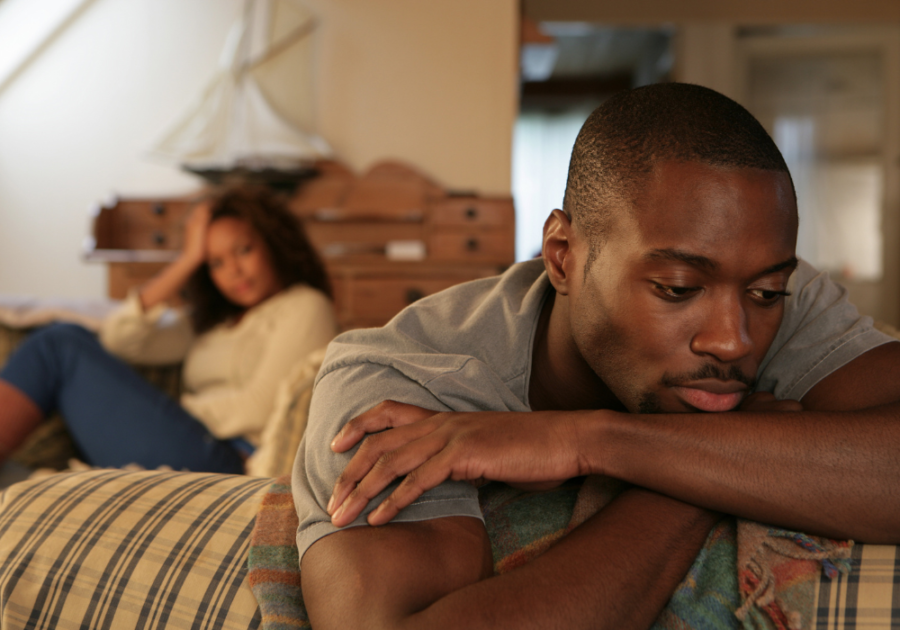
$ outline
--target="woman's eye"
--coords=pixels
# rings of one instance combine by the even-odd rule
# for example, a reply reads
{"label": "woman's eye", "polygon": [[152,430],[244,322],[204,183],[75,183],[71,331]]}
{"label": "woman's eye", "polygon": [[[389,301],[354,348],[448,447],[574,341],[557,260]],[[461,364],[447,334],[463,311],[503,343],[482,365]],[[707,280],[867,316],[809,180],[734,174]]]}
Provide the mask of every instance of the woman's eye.
{"label": "woman's eye", "polygon": [[212,259],[214,260],[209,260],[207,263],[209,269],[212,270],[219,268],[222,265],[221,260],[217,259]]}

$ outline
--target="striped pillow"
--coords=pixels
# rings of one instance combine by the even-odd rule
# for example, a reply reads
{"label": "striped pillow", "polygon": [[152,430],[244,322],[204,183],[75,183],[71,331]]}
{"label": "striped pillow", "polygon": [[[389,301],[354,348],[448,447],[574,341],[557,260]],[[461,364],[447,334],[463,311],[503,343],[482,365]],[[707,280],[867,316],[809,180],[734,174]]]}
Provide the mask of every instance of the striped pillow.
{"label": "striped pillow", "polygon": [[10,486],[0,498],[0,627],[48,629],[101,628],[119,629],[138,628],[212,628],[224,630],[258,628],[260,620],[257,604],[247,582],[247,559],[250,535],[260,501],[272,480],[240,476],[189,473],[100,470],[70,474],[62,474]]}

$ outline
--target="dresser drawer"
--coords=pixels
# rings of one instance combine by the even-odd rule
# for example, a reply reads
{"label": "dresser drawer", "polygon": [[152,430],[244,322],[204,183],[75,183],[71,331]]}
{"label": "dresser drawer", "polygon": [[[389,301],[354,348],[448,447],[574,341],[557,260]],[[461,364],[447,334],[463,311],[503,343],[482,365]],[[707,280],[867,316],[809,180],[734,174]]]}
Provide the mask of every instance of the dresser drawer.
{"label": "dresser drawer", "polygon": [[446,262],[455,261],[475,263],[491,263],[501,265],[510,265],[514,260],[514,242],[512,234],[512,225],[508,228],[482,229],[465,229],[435,228],[429,240],[429,259],[438,262]]}
{"label": "dresser drawer", "polygon": [[435,226],[461,227],[466,226],[501,226],[514,224],[514,209],[511,198],[450,197],[436,201],[433,207],[431,220]]}
{"label": "dresser drawer", "polygon": [[387,320],[408,305],[426,296],[440,291],[463,281],[460,277],[423,277],[419,278],[409,277],[373,277],[371,278],[358,278],[344,282],[342,300],[353,312],[363,314],[369,317],[378,318]]}
{"label": "dresser drawer", "polygon": [[98,224],[97,237],[97,249],[148,250],[180,250],[183,240],[184,221],[194,204],[188,201],[157,201],[123,200],[111,208],[104,208],[97,220]]}
{"label": "dresser drawer", "polygon": [[326,222],[310,221],[305,223],[305,229],[311,243],[324,259],[345,260],[360,256],[372,256],[384,258],[387,242],[401,240],[424,240],[424,228],[421,223],[407,222]]}
{"label": "dresser drawer", "polygon": [[430,268],[426,266],[408,266],[408,272],[399,267],[370,273],[363,271],[336,273],[331,276],[334,293],[336,311],[343,329],[384,325],[403,308],[424,297],[469,280],[496,275],[497,269],[489,267],[454,268],[440,267]]}

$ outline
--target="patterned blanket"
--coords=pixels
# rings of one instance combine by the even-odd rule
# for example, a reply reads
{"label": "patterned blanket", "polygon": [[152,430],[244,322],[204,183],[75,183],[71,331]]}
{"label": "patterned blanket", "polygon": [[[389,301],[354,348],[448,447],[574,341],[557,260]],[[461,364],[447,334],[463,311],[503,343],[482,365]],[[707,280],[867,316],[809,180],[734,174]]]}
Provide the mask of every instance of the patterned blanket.
{"label": "patterned blanket", "polygon": [[[831,578],[849,570],[851,543],[826,540],[739,520],[725,519],[712,531],[698,557],[655,624],[653,630],[714,630],[731,628],[793,630],[809,629],[815,616],[815,586],[821,569]],[[509,571],[533,559],[612,500],[622,488],[618,482],[606,478],[592,477],[569,482],[550,492],[528,493],[495,482],[480,489],[479,496],[493,553],[496,574]],[[302,601],[300,576],[295,534],[298,522],[293,503],[289,476],[277,479],[262,501],[252,536],[249,557],[249,582],[260,607],[263,629],[282,630],[311,627]]]}

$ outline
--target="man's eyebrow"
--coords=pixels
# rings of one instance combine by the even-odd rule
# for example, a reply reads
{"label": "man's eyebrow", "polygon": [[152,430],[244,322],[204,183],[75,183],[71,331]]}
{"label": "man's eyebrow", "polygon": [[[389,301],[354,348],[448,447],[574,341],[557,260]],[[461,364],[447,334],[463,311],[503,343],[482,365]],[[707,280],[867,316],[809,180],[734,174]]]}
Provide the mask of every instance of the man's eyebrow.
{"label": "man's eyebrow", "polygon": [[[711,271],[715,271],[719,268],[719,264],[715,261],[707,257],[690,253],[675,249],[666,248],[664,249],[655,249],[648,252],[644,255],[645,259],[651,261],[671,261],[682,262],[686,264]],[[757,277],[761,277],[787,269],[794,270],[797,266],[799,262],[795,255],[786,260],[775,264],[765,269],[759,273]]]}
{"label": "man's eyebrow", "polygon": [[795,256],[792,257],[780,263],[775,264],[764,270],[758,275],[760,277],[781,271],[789,268],[792,272],[798,266],[799,262],[798,258]]}
{"label": "man's eyebrow", "polygon": [[666,248],[651,250],[644,255],[644,259],[651,261],[668,261],[681,262],[711,271],[716,271],[719,267],[718,263],[707,257],[690,253],[675,249]]}

